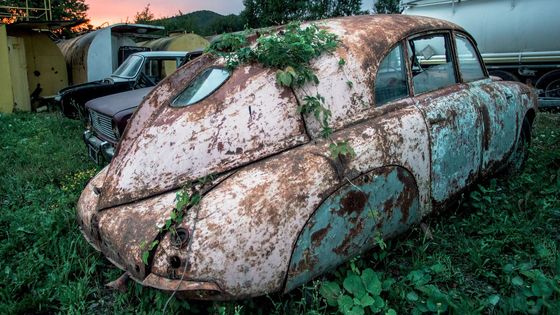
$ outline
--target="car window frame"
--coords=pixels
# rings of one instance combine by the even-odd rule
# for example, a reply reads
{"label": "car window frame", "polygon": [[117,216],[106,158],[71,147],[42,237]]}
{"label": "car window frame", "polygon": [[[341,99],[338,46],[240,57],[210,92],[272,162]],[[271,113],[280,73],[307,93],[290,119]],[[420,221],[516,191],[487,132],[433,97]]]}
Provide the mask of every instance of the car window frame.
{"label": "car window frame", "polygon": [[[409,91],[412,97],[434,92],[444,89],[452,87],[463,83],[462,79],[459,75],[459,70],[458,66],[456,49],[454,39],[454,30],[450,29],[439,29],[437,30],[427,31],[411,34],[401,41],[404,42],[406,46],[405,53],[407,66],[407,70],[409,78]],[[455,77],[455,83],[446,86],[431,90],[417,93],[413,81],[411,57],[409,54],[409,42],[416,38],[430,36],[434,35],[443,35],[445,40],[446,49],[448,50],[451,58],[452,58],[451,62]]]}
{"label": "car window frame", "polygon": [[[233,75],[233,71],[227,69],[226,67],[217,65],[212,65],[202,69],[195,75],[188,82],[183,89],[182,89],[171,98],[169,102],[169,107],[174,108],[179,110],[189,108],[198,104],[204,101],[210,97],[226,83],[230,80]],[[203,98],[191,104],[183,106],[174,106],[173,104],[175,101],[200,75],[206,71],[210,70],[215,69],[224,70],[229,72],[229,77],[219,85]]]}
{"label": "car window frame", "polygon": [[[452,43],[455,56],[455,60],[457,72],[459,75],[458,77],[461,83],[467,83],[476,82],[481,80],[485,80],[489,78],[489,74],[485,64],[483,61],[481,54],[476,43],[475,39],[471,37],[468,33],[456,30],[452,31]],[[484,77],[476,80],[470,81],[465,81],[462,74],[460,70],[459,61],[458,51],[457,46],[457,35],[459,35],[467,40],[472,46],[475,49],[476,57],[483,72]]]}
{"label": "car window frame", "polygon": [[[387,50],[385,52],[383,56],[380,60],[379,64],[376,70],[375,78],[373,88],[373,92],[374,102],[375,108],[383,107],[394,102],[397,102],[412,96],[411,89],[411,82],[409,73],[408,60],[408,53],[405,45],[407,40],[402,40],[397,42],[393,45]],[[400,46],[401,52],[402,63],[405,68],[404,69],[403,73],[405,77],[405,81],[407,86],[407,94],[399,98],[391,100],[382,104],[379,104],[376,96],[377,86],[377,81],[381,67],[382,63],[398,46]]]}

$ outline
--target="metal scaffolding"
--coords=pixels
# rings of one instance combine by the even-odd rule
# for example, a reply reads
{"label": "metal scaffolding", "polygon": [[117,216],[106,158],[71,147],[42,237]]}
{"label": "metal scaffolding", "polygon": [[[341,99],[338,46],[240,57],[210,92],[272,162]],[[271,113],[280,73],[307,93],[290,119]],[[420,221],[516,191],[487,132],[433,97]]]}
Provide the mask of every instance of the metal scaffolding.
{"label": "metal scaffolding", "polygon": [[51,0],[43,0],[43,7],[34,7],[29,5],[29,0],[25,0],[25,6],[12,6],[0,5],[0,18],[13,18],[17,21],[35,21],[39,20],[46,21],[51,21],[52,17]]}

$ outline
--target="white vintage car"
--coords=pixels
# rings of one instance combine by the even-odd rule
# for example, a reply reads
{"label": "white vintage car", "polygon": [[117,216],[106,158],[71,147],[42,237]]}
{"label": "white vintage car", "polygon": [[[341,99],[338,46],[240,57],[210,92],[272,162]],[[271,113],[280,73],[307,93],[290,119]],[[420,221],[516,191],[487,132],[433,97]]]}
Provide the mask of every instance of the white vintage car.
{"label": "white vintage car", "polygon": [[[128,124],[111,163],[86,185],[78,204],[78,221],[88,241],[140,284],[177,293],[181,298],[232,299],[289,291],[374,246],[378,237],[388,238],[401,233],[433,211],[443,207],[478,180],[504,169],[518,170],[524,160],[536,111],[536,96],[530,87],[489,77],[472,37],[457,25],[437,19],[397,15],[377,15],[339,18],[316,22],[319,27],[337,35],[341,42],[336,50],[314,59],[311,65],[321,83],[290,89],[276,83],[276,71],[255,63],[242,65],[231,71],[224,67],[224,59],[206,54],[188,63],[156,86],[145,99]],[[313,114],[303,114],[297,109],[305,95],[321,94],[331,114],[332,138],[321,138],[321,124]],[[328,152],[331,142],[347,141],[356,155],[332,157]],[[177,210],[177,193],[188,183],[194,183],[182,196],[201,196],[199,201]],[[180,209],[185,216],[168,224]]]}

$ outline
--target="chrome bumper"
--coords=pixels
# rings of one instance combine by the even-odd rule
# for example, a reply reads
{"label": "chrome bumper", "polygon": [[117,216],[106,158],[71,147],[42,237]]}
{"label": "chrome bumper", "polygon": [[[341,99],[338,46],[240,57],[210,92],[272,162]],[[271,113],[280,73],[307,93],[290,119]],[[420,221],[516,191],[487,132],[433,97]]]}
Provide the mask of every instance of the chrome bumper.
{"label": "chrome bumper", "polygon": [[90,130],[86,130],[83,134],[83,139],[85,143],[88,150],[88,154],[91,159],[98,164],[101,164],[103,160],[110,162],[114,154],[114,148],[112,144],[106,141],[100,139]]}

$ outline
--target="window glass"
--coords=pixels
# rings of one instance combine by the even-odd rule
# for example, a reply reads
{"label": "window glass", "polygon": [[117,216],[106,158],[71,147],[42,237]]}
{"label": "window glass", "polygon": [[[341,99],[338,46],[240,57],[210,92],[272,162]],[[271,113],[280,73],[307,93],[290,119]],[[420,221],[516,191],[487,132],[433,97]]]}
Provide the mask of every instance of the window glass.
{"label": "window glass", "polygon": [[136,74],[140,68],[142,64],[142,57],[134,55],[131,55],[114,71],[113,76],[121,77],[126,78],[133,78]]}
{"label": "window glass", "polygon": [[402,52],[401,45],[398,45],[384,58],[379,67],[376,78],[375,85],[375,95],[376,105],[379,106],[391,101],[405,97],[409,95],[405,65]]}
{"label": "window glass", "polygon": [[228,79],[230,75],[229,71],[217,68],[209,68],[197,76],[185,90],[178,95],[171,105],[175,107],[182,107],[190,105],[200,101],[210,95]]}
{"label": "window glass", "polygon": [[458,58],[459,69],[464,82],[468,82],[478,80],[486,77],[483,71],[475,49],[469,40],[463,36],[457,34],[456,39],[456,43]]}
{"label": "window glass", "polygon": [[413,81],[415,94],[426,92],[452,85],[457,82],[453,65],[451,54],[446,36],[441,34],[419,37],[409,40],[409,45],[408,49],[411,60]]}

